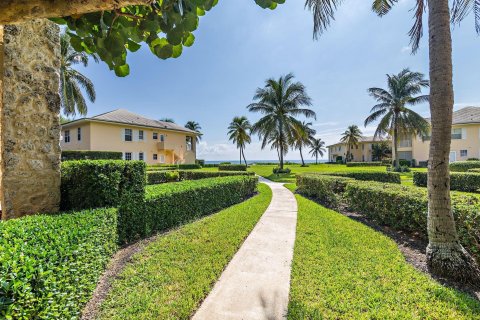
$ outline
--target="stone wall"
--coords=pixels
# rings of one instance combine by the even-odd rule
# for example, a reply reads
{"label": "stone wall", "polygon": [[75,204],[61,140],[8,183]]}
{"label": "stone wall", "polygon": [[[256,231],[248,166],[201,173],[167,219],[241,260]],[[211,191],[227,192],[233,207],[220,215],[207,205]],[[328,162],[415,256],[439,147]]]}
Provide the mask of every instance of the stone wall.
{"label": "stone wall", "polygon": [[41,212],[58,212],[60,200],[60,148],[59,144],[60,134],[59,113],[60,109],[59,84],[60,44],[58,26],[47,20],[42,19],[16,25],[4,26],[3,47],[3,68],[0,72],[3,77],[3,100],[0,106],[1,183],[2,219],[8,219]]}

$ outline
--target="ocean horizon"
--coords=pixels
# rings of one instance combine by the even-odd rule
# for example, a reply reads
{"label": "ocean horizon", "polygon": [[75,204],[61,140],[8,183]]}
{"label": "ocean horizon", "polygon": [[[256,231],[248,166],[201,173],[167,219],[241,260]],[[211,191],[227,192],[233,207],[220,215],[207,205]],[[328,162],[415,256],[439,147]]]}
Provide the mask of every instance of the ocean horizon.
{"label": "ocean horizon", "polygon": [[[239,164],[239,160],[205,160],[205,164],[218,164],[224,162],[229,162],[233,164]],[[246,160],[249,165],[253,164],[272,163],[279,163],[279,161],[277,160]],[[303,162],[301,160],[286,160],[283,162],[287,163],[291,163],[300,164]],[[305,160],[304,162],[310,164],[315,163],[315,160]],[[326,160],[318,160],[318,163],[325,163],[328,161]]]}

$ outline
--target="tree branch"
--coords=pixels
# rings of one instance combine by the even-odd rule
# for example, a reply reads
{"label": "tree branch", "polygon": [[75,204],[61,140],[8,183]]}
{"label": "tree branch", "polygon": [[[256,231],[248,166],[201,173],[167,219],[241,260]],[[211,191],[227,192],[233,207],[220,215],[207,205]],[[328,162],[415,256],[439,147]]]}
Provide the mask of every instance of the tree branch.
{"label": "tree branch", "polygon": [[116,10],[127,6],[136,5],[151,5],[156,0],[0,0],[0,25],[20,23],[28,21],[32,19],[41,18],[52,18],[76,15],[107,10]]}

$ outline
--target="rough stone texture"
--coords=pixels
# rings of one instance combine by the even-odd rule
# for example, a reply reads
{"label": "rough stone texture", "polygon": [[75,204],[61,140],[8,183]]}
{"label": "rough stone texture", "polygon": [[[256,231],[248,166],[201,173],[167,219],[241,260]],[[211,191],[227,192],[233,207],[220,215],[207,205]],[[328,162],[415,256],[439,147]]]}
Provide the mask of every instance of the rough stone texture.
{"label": "rough stone texture", "polygon": [[59,114],[60,108],[59,85],[60,43],[58,26],[48,20],[40,19],[18,25],[4,26],[3,45],[0,41],[0,51],[3,51],[3,71],[0,64],[0,74],[3,78],[3,102],[0,106],[1,183],[2,219],[8,219],[41,212],[58,212],[60,200],[60,148],[59,144],[60,134]]}

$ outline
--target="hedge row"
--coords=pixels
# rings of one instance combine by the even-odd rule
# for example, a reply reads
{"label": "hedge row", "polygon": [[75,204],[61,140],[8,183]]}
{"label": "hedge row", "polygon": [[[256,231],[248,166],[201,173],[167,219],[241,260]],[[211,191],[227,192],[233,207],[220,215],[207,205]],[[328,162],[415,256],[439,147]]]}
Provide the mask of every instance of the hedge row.
{"label": "hedge row", "polygon": [[170,182],[176,182],[186,180],[196,180],[208,178],[219,177],[231,176],[244,175],[254,175],[254,172],[236,171],[227,171],[223,172],[221,171],[215,172],[199,171],[191,170],[193,171],[181,170],[179,171],[159,171],[147,172],[147,184],[149,185],[165,183]]}
{"label": "hedge row", "polygon": [[83,307],[90,298],[99,278],[111,256],[117,250],[117,209],[97,209],[95,210],[53,215],[37,215],[24,218],[0,222],[0,319],[71,319],[78,318]]}
{"label": "hedge row", "polygon": [[62,210],[77,210],[104,207],[117,207],[121,198],[128,192],[133,192],[139,194],[144,194],[145,178],[145,163],[141,161],[99,160],[84,160],[82,161],[71,161],[63,162],[61,166],[61,206]]}
{"label": "hedge row", "polygon": [[122,152],[102,151],[62,151],[61,156],[62,161],[81,160],[122,160],[123,156]]}
{"label": "hedge row", "polygon": [[345,177],[365,181],[372,181],[389,183],[393,183],[400,184],[401,182],[401,178],[399,174],[394,172],[373,172],[354,171],[350,172],[346,172],[324,173],[320,173],[325,175]]}
{"label": "hedge row", "polygon": [[[471,168],[468,172],[450,172],[450,190],[454,190],[468,192],[478,192],[480,188],[480,171],[474,172],[470,172]],[[416,186],[421,187],[427,187],[427,179],[428,175],[427,172],[413,172],[413,181]]]}
{"label": "hedge row", "polygon": [[119,210],[123,217],[120,229],[125,231],[120,237],[120,241],[132,241],[179,225],[217,211],[242,201],[256,192],[258,178],[253,176],[234,176],[230,177],[213,178],[194,181],[187,181],[176,183],[154,185],[146,187],[146,197],[142,204],[129,202],[121,206]]}
{"label": "hedge row", "polygon": [[[299,175],[297,179],[298,191],[307,196],[316,198],[326,205],[334,208],[340,204],[347,206],[351,210],[358,212],[382,224],[398,229],[414,232],[418,232],[426,238],[427,234],[427,219],[428,203],[427,190],[423,188],[384,183],[349,180],[321,175]],[[480,261],[480,202],[480,197],[472,195],[466,195],[452,192],[452,208],[461,243]],[[339,186],[329,190],[328,186]]]}
{"label": "hedge row", "polygon": [[346,165],[348,167],[363,167],[380,166],[385,166],[385,164],[380,161],[376,162],[347,162]]}
{"label": "hedge row", "polygon": [[155,165],[150,165],[148,166],[148,170],[170,169],[178,169],[189,170],[196,169],[200,169],[203,167],[199,164],[153,164]]}
{"label": "hedge row", "polygon": [[246,165],[238,164],[222,164],[218,166],[219,171],[247,171],[247,167]]}
{"label": "hedge row", "polygon": [[450,163],[450,171],[455,172],[466,172],[470,170],[470,169],[479,168],[480,168],[480,161],[458,161]]}

